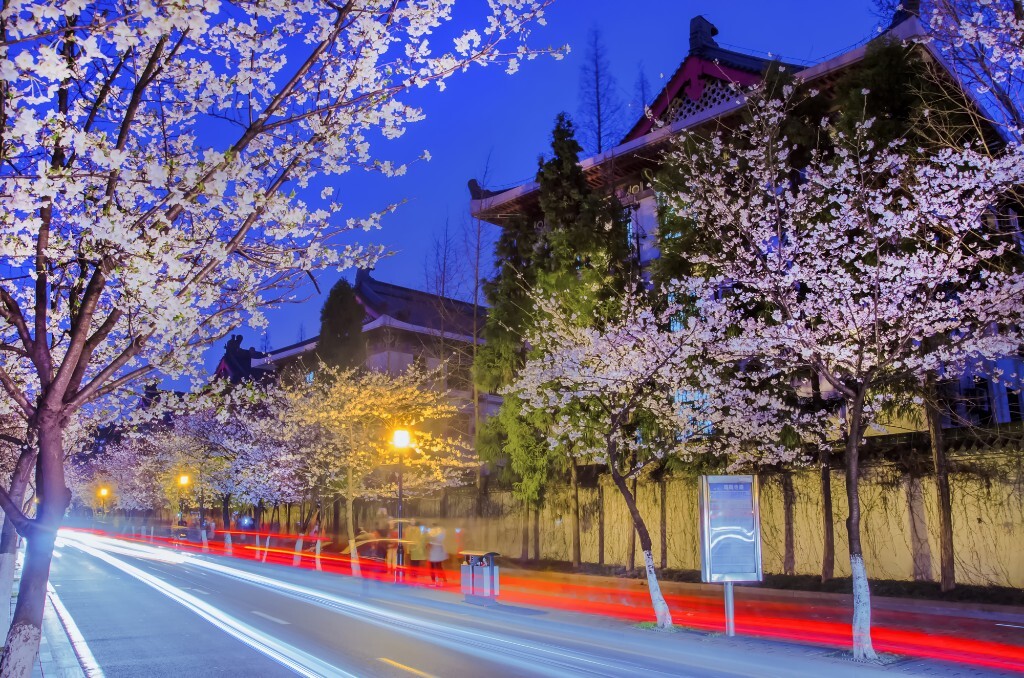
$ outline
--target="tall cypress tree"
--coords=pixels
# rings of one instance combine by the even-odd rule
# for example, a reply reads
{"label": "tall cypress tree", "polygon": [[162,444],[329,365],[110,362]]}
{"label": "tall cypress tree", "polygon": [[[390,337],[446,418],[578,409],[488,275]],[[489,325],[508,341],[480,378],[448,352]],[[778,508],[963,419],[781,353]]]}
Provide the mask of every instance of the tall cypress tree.
{"label": "tall cypress tree", "polygon": [[[578,161],[582,148],[576,139],[574,126],[565,114],[558,115],[552,135],[552,157],[538,161],[538,212],[508,222],[495,248],[498,274],[484,286],[491,308],[484,331],[486,343],[479,353],[473,370],[480,386],[494,391],[512,382],[528,356],[524,339],[535,319],[530,294],[536,290],[571,301],[581,319],[600,323],[602,306],[638,279],[638,264],[628,239],[629,215],[612,195],[592,190]],[[549,448],[545,433],[551,423],[551,412],[537,412],[521,415],[517,401],[507,399],[499,416],[490,420],[478,444],[482,454],[492,459],[507,457],[517,493],[525,502],[538,503],[552,474],[568,469],[575,480],[575,463],[567,463],[571,451]],[[573,561],[579,561],[578,530],[574,530]],[[573,516],[578,517],[578,506],[574,506]]]}
{"label": "tall cypress tree", "polygon": [[320,334],[317,349],[317,356],[327,365],[340,368],[360,367],[365,361],[366,349],[362,328],[365,312],[358,300],[352,287],[347,280],[341,279],[332,288],[321,310],[320,319]]}

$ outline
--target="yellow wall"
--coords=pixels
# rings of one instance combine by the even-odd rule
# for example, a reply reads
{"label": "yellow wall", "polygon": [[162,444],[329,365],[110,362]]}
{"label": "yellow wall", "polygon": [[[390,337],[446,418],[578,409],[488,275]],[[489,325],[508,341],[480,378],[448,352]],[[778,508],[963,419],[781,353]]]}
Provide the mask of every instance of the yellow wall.
{"label": "yellow wall", "polygon": [[[951,475],[957,581],[967,584],[990,584],[1024,588],[1024,473],[1004,459],[985,459],[990,469],[988,480],[972,474]],[[938,577],[939,558],[935,488],[932,478],[913,480],[889,468],[867,470],[861,482],[862,538],[869,575],[875,579],[914,580],[916,557],[918,573]],[[407,503],[407,515],[447,526],[450,550],[455,550],[454,527],[464,529],[464,548],[493,550],[516,558],[521,553],[522,507],[508,492],[490,492],[484,505],[485,517],[474,517],[473,488],[459,488],[445,498],[413,499]],[[678,477],[665,480],[667,567],[699,570],[696,478]],[[794,551],[796,574],[820,574],[823,535],[820,481],[817,471],[794,472]],[[761,485],[762,554],[765,573],[782,573],[784,552],[783,492],[776,478],[768,477]],[[569,561],[571,545],[568,488],[552,488],[541,511],[541,556],[546,558]],[[632,530],[625,504],[614,485],[604,484],[605,563],[624,565]],[[581,546],[584,562],[598,562],[599,525],[602,509],[597,488],[580,488]],[[844,476],[836,471],[832,475],[836,576],[849,576],[846,526],[847,508]],[[652,537],[656,565],[662,562],[661,488],[657,482],[639,482],[638,503]],[[374,509],[365,506],[360,519],[372,527]],[[917,525],[917,540],[912,523],[912,503]],[[533,521],[530,517],[532,555]]]}

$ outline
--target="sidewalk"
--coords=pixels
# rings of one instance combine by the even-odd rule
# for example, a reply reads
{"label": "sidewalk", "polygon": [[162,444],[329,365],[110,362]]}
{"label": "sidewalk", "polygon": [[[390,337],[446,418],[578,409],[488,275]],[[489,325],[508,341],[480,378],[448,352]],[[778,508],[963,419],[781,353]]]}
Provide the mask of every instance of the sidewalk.
{"label": "sidewalk", "polygon": [[[39,653],[33,672],[33,678],[84,678],[88,675],[92,678],[102,677],[102,672],[97,669],[87,674],[84,670],[61,617],[67,620],[69,624],[73,624],[60,602],[56,592],[51,587],[46,598],[43,619]],[[13,590],[10,603],[12,615],[17,602],[17,596],[22,564],[22,554],[19,550]],[[61,607],[61,613],[57,611],[57,606]]]}

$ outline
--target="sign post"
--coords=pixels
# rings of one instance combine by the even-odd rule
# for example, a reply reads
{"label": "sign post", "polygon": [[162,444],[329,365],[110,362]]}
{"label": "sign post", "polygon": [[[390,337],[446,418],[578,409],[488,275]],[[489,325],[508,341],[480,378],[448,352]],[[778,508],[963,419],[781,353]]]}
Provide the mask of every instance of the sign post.
{"label": "sign post", "polygon": [[701,476],[699,492],[702,580],[707,583],[724,583],[724,592],[727,636],[735,636],[734,596],[733,583],[762,581],[761,546],[759,512],[759,490],[756,477],[751,475],[717,475],[713,476]]}

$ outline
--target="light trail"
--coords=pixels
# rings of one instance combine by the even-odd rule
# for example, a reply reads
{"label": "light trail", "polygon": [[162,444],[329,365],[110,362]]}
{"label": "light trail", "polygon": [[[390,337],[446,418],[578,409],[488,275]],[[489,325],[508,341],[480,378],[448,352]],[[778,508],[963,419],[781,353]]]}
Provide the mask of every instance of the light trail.
{"label": "light trail", "polygon": [[[502,575],[502,601],[614,618],[634,622],[647,621],[651,619],[649,595],[645,587],[619,581],[604,585],[584,585],[568,582],[539,581],[523,577]],[[940,632],[934,633],[875,624],[872,631],[875,648],[885,652],[1015,672],[1024,672],[1024,647],[1008,642],[981,640]],[[806,618],[807,606],[789,602],[747,601],[738,608],[737,630],[741,635],[830,647],[850,647],[851,625],[845,621]],[[721,600],[697,595],[666,594],[666,598],[678,625],[717,633],[723,629]],[[351,574],[349,558],[322,554],[323,569],[336,574]],[[136,557],[175,562],[166,549],[139,542],[155,554],[141,552]],[[292,549],[270,549],[271,561],[290,566],[295,553]],[[206,568],[223,567],[178,551],[176,555],[186,564]],[[363,578],[385,580],[388,574],[363,561]],[[843,617],[841,607],[826,604],[818,613]],[[410,573],[421,577],[418,583],[411,576],[406,585],[426,585],[426,571],[414,572],[410,567]],[[268,578],[257,585],[280,590],[284,583]],[[327,595],[311,589],[303,593],[289,592],[297,597],[316,596],[322,598]],[[248,580],[257,575],[227,567],[237,574],[227,575]],[[174,546],[200,553],[199,549],[185,542],[173,542]],[[310,567],[313,561],[312,555],[304,552],[301,566]],[[228,555],[211,542],[211,555]],[[891,613],[905,615],[908,624],[915,624],[913,613]],[[343,603],[321,601],[316,604],[335,606]],[[1020,628],[1013,624],[995,623],[994,626]],[[127,543],[119,539],[108,539],[114,545]],[[345,605],[358,605],[353,601],[344,601]],[[241,557],[241,561],[250,560],[251,555]],[[447,590],[457,590],[457,586],[449,585]]]}
{"label": "light trail", "polygon": [[[103,548],[112,546],[109,539],[83,534],[73,536],[65,535],[64,542],[112,566],[150,586],[252,648],[301,675],[310,678],[321,676],[336,676],[340,678],[357,678],[355,674],[320,660],[312,655],[280,641],[180,589],[156,577],[105,552]],[[128,551],[133,557],[146,557],[138,554],[145,549],[127,549],[114,546],[111,550],[123,554]],[[170,562],[162,558],[154,556],[148,559],[159,561]]]}
{"label": "light trail", "polygon": [[[678,672],[669,673],[631,662],[600,660],[566,648],[498,636],[487,632],[439,623],[422,618],[412,618],[404,614],[300,585],[249,572],[181,553],[185,560],[180,564],[202,569],[280,593],[391,631],[396,631],[457,652],[471,654],[493,662],[497,657],[530,675],[597,675],[616,676],[637,674],[679,676]],[[83,533],[69,533],[63,536],[69,543],[132,574],[157,588],[169,587],[198,604],[213,608],[187,593],[106,554],[102,550],[118,540]],[[156,547],[137,544],[133,552],[143,554],[148,550],[159,551]],[[162,561],[161,554],[150,554],[149,560]]]}

